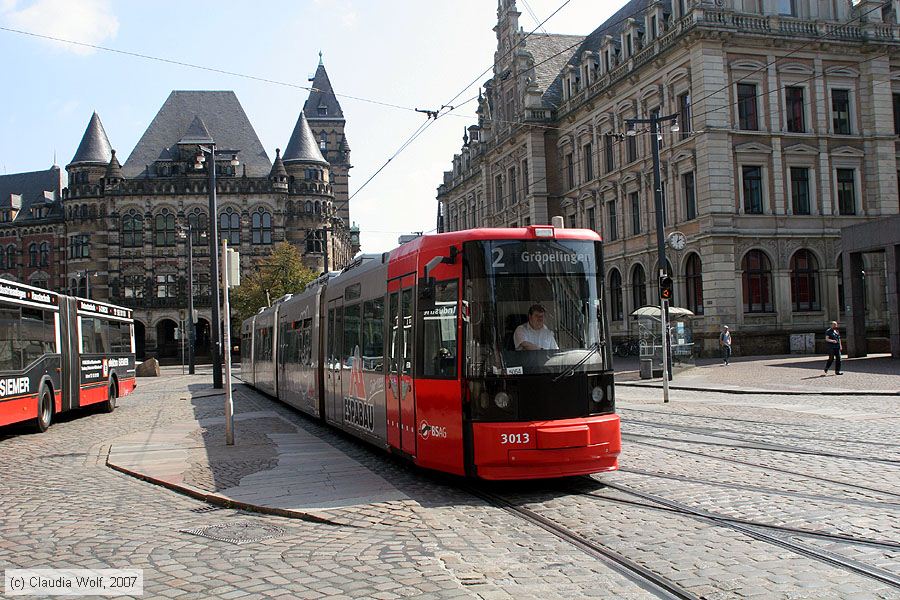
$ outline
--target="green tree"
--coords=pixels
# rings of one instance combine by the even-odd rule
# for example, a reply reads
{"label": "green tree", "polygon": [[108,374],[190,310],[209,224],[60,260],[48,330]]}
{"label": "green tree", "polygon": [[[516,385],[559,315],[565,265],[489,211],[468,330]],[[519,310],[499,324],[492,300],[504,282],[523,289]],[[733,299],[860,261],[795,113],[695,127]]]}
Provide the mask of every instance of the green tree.
{"label": "green tree", "polygon": [[287,293],[295,294],[301,292],[307,284],[318,275],[303,264],[300,252],[296,247],[284,241],[274,246],[270,255],[260,262],[252,272],[242,278],[241,285],[232,291],[232,305],[234,317],[239,323],[253,315],[261,308],[269,305],[269,299],[273,302]]}

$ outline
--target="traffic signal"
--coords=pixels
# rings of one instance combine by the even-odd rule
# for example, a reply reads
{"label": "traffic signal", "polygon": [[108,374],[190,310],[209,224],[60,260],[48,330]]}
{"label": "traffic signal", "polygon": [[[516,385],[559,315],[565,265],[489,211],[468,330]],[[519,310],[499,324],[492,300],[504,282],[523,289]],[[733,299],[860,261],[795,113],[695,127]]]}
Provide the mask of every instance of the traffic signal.
{"label": "traffic signal", "polygon": [[659,283],[660,299],[665,300],[672,300],[674,293],[674,283],[672,277],[668,276],[664,276],[660,278]]}

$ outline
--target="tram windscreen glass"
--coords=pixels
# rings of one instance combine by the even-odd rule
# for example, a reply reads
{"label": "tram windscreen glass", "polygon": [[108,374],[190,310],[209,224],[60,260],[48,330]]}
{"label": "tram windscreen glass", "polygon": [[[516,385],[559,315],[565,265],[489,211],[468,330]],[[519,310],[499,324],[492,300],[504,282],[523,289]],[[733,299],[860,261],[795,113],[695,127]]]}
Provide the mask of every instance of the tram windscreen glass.
{"label": "tram windscreen glass", "polygon": [[467,243],[465,247],[465,299],[469,316],[467,339],[467,373],[470,377],[594,371],[606,368],[601,302],[601,285],[597,270],[601,262],[600,245],[590,241],[550,240],[495,240]]}

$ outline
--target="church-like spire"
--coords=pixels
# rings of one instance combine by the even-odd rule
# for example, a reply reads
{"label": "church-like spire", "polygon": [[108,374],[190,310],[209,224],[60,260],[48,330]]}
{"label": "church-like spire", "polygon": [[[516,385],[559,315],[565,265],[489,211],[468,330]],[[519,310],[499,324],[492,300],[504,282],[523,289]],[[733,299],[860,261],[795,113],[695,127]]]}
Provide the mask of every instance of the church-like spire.
{"label": "church-like spire", "polygon": [[304,105],[303,110],[309,120],[323,119],[330,120],[343,120],[344,116],[340,105],[334,92],[323,63],[320,52],[320,61],[312,81],[312,90]]}
{"label": "church-like spire", "polygon": [[87,127],[79,146],[70,164],[70,165],[87,164],[108,165],[112,156],[112,149],[106,133],[97,113],[94,112]]}
{"label": "church-like spire", "polygon": [[301,112],[285,151],[283,159],[284,163],[288,164],[295,163],[315,163],[325,165],[329,164],[323,156],[316,142],[316,140],[310,128],[305,112]]}

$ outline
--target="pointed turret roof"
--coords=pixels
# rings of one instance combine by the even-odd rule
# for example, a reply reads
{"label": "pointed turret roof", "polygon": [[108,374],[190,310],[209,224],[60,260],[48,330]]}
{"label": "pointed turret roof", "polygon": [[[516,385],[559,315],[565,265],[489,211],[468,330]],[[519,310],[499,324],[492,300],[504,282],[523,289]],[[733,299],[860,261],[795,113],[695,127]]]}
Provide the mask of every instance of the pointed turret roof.
{"label": "pointed turret roof", "polygon": [[96,164],[107,165],[112,155],[112,150],[108,138],[98,114],[94,112],[87,127],[79,146],[70,164],[71,165],[82,164]]}
{"label": "pointed turret roof", "polygon": [[276,158],[273,165],[272,169],[270,173],[270,178],[287,178],[287,173],[280,155],[280,149],[276,147]]}
{"label": "pointed turret roof", "polygon": [[320,55],[320,61],[312,81],[312,90],[302,110],[310,120],[344,120],[344,116],[340,105],[334,92]]}
{"label": "pointed turret roof", "polygon": [[196,115],[184,135],[178,142],[180,144],[211,144],[213,140],[205,124],[200,116]]}
{"label": "pointed turret roof", "polygon": [[[235,153],[250,177],[266,177],[270,171],[272,164],[238,99],[233,91],[172,91],[121,169],[126,178],[135,178],[144,173],[147,166],[162,158],[172,158],[175,146],[196,132],[214,140],[217,149]],[[203,128],[194,128],[194,120],[199,120]],[[192,143],[198,143],[195,138]]]}
{"label": "pointed turret roof", "polygon": [[307,162],[326,165],[330,164],[324,159],[309,125],[305,112],[301,112],[288,144],[285,151],[283,159],[285,163]]}
{"label": "pointed turret roof", "polygon": [[111,150],[112,155],[106,170],[106,179],[121,179],[123,178],[120,164],[116,156],[115,150]]}

